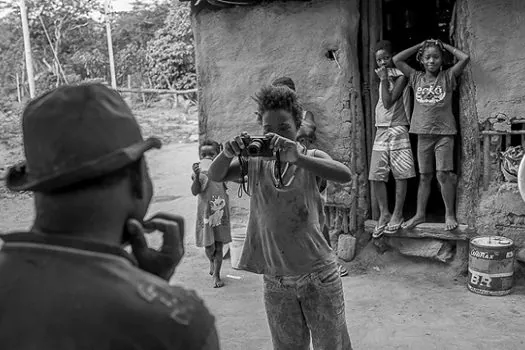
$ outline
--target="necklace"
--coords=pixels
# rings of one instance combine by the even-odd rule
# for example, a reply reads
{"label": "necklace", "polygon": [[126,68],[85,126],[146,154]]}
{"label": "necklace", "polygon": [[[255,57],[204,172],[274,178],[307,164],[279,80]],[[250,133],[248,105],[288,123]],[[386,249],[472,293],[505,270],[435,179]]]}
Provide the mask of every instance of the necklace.
{"label": "necklace", "polygon": [[[282,170],[280,166],[281,163],[273,160],[271,164],[271,170],[272,180],[275,188],[280,189],[290,186],[295,179],[297,170],[297,166],[293,165],[293,173],[284,184],[282,181],[288,173],[290,169],[290,163],[286,162]],[[306,146],[300,145],[302,148],[301,153],[306,155]]]}

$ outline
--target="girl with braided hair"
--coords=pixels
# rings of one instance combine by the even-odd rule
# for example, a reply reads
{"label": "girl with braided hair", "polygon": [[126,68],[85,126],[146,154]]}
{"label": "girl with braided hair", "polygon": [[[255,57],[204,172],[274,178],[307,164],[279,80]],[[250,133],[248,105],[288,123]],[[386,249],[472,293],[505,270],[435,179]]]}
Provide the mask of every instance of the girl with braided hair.
{"label": "girl with braided hair", "polygon": [[[455,207],[456,178],[453,172],[453,157],[454,139],[457,132],[455,119],[452,110],[452,94],[457,84],[457,79],[460,75],[469,61],[469,56],[460,50],[438,40],[430,39],[403,51],[392,58],[394,63],[408,79],[415,93],[414,109],[411,122],[410,132],[418,135],[417,155],[420,177],[416,215],[401,227],[410,229],[426,221],[426,208],[431,188],[431,181],[435,171],[437,176],[445,206],[445,230],[454,230],[458,225],[455,213]],[[458,60],[451,68],[443,70],[443,58],[445,51],[449,52]],[[405,61],[414,53],[425,71],[418,71],[408,65]]]}

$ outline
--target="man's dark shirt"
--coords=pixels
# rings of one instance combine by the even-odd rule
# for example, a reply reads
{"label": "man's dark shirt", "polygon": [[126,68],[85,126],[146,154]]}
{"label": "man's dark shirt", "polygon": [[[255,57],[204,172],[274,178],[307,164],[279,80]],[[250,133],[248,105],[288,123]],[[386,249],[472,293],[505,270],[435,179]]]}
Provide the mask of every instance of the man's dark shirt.
{"label": "man's dark shirt", "polygon": [[1,236],[3,244],[0,250],[0,348],[4,350],[19,349],[65,350],[90,349],[98,350],[143,349],[182,349],[204,349],[207,342],[216,336],[214,318],[195,293],[179,287],[171,286],[159,278],[137,268],[133,257],[120,248],[68,237],[25,233],[17,233]]}

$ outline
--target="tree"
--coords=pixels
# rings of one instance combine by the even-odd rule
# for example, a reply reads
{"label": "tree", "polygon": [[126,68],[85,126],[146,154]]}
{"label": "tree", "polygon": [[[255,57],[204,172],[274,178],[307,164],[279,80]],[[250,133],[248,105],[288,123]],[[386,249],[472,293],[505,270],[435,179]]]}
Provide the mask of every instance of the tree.
{"label": "tree", "polygon": [[173,87],[179,89],[184,89],[195,88],[196,82],[194,44],[190,15],[190,9],[187,4],[177,3],[172,5],[168,16],[165,21],[164,26],[157,31],[155,38],[148,47],[148,65],[149,73],[156,86],[163,87]]}
{"label": "tree", "polygon": [[[93,73],[98,74],[105,71],[106,63],[103,58],[106,54],[103,28],[96,18],[100,16],[101,6],[98,0],[26,0],[28,11],[28,16],[37,82],[37,90],[42,91],[57,85],[65,81],[71,82],[88,77]],[[4,17],[1,22],[9,26],[10,32],[14,35],[19,29]],[[11,14],[6,17],[20,16],[18,7],[10,1]],[[5,55],[2,50],[0,59]]]}
{"label": "tree", "polygon": [[128,75],[133,76],[135,81],[139,81],[149,76],[147,56],[148,52],[148,44],[155,38],[155,34],[163,25],[172,5],[169,1],[161,1],[154,3],[145,3],[141,1],[134,1],[132,11],[118,14],[116,17],[112,26],[113,30],[113,40],[115,48],[115,58],[117,69],[117,81],[123,84]]}
{"label": "tree", "polygon": [[0,23],[0,86],[4,88],[9,86],[14,88],[15,77],[17,73],[20,77],[24,76],[24,52],[20,18],[13,13],[11,13],[4,17]]}
{"label": "tree", "polygon": [[[183,89],[194,87],[196,82],[194,58],[194,46],[190,20],[190,9],[187,4],[166,0],[160,0],[154,3],[137,0],[133,4],[133,11],[112,14],[112,33],[118,85],[126,85],[127,75],[131,75],[136,82],[146,81],[154,88],[172,87]],[[66,82],[71,83],[79,80],[99,78],[109,81],[109,63],[104,24],[102,20],[102,2],[98,0],[26,0],[27,4],[35,73],[38,93]],[[16,96],[16,75],[24,85],[25,67],[19,8],[16,1],[8,0],[0,0],[0,10],[6,9],[10,10],[5,16],[0,18],[0,87]]]}

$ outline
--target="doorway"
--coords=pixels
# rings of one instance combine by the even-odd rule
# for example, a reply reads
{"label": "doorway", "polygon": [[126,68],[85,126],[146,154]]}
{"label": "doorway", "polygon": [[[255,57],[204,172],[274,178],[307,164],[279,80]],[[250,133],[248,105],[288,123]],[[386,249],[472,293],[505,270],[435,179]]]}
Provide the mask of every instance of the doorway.
{"label": "doorway", "polygon": [[[399,52],[429,38],[439,39],[444,42],[451,44],[449,36],[449,29],[455,0],[381,0],[382,25],[380,31],[382,39],[391,41],[395,52]],[[445,216],[445,209],[437,179],[434,177],[430,196],[427,207],[427,222],[444,222]],[[404,209],[404,216],[406,220],[416,213],[417,197],[417,191],[419,180],[419,174],[413,179],[408,180],[408,189]],[[387,187],[390,205],[393,212],[395,193],[395,182],[391,174]],[[416,166],[416,174],[418,169],[417,158],[417,137],[411,133],[410,137]],[[457,120],[459,108],[459,97],[456,91],[453,97],[453,110]],[[458,164],[459,146],[457,137],[455,148],[455,170],[457,174]],[[416,69],[422,69],[414,56],[407,62]],[[453,61],[451,56],[445,58],[445,69],[449,67]],[[371,82],[371,88],[379,89],[377,80]],[[375,101],[371,101],[371,114],[375,109]],[[411,106],[413,110],[413,94],[411,90]],[[376,119],[375,118],[365,118],[368,122]],[[373,143],[373,139],[366,142]]]}

